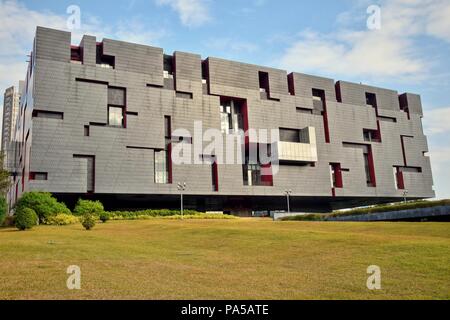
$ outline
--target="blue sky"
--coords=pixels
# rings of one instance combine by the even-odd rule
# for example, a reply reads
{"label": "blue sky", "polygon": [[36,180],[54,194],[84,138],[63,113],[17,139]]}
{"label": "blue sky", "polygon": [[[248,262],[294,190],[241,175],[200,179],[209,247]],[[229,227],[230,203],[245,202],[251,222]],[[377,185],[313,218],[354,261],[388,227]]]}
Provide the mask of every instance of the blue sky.
{"label": "blue sky", "polygon": [[[82,34],[87,33],[98,36],[99,40],[106,37],[158,46],[171,54],[174,50],[200,53],[203,57],[214,56],[324,76],[395,89],[400,93],[409,92],[421,94],[425,111],[424,126],[429,139],[436,190],[439,198],[450,198],[450,123],[450,0],[382,0],[378,1],[356,0],[333,1],[329,0],[304,1],[292,0],[164,0],[96,1],[12,0],[0,0],[0,91],[17,82],[25,73],[26,54],[30,52],[35,26],[42,25],[66,30],[67,8],[71,5],[78,5],[81,11],[81,29],[74,32],[73,41],[76,45]],[[367,8],[371,5],[378,5],[381,9],[381,29],[369,30],[367,26]]]}

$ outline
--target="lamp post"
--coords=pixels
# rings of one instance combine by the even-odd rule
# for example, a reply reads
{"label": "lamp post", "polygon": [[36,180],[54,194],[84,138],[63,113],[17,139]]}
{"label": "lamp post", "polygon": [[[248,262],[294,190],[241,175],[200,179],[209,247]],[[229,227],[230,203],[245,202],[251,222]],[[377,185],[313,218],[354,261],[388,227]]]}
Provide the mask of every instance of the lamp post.
{"label": "lamp post", "polygon": [[408,190],[404,190],[403,195],[405,204],[407,201]]}
{"label": "lamp post", "polygon": [[287,190],[286,189],[285,194],[287,197],[287,202],[288,214],[290,214],[290,195],[292,194],[292,190]]}
{"label": "lamp post", "polygon": [[183,193],[186,189],[187,184],[185,183],[187,182],[179,182],[177,187],[181,194],[181,218],[183,219],[184,214],[183,201]]}

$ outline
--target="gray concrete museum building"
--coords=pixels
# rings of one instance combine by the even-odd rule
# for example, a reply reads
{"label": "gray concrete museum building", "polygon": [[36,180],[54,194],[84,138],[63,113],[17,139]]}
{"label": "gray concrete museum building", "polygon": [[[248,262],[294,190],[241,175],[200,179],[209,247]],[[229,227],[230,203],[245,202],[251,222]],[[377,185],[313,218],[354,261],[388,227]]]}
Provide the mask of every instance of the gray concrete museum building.
{"label": "gray concrete museum building", "polygon": [[[12,205],[25,192],[32,190],[48,191],[70,204],[82,197],[102,200],[107,208],[176,208],[179,202],[178,182],[186,182],[185,199],[187,207],[207,211],[221,211],[245,214],[253,211],[286,209],[286,191],[291,193],[291,206],[293,210],[324,212],[328,210],[403,200],[404,195],[411,199],[435,197],[427,143],[421,123],[423,115],[420,96],[391,90],[303,74],[209,57],[205,60],[196,54],[177,52],[167,56],[161,48],[107,39],[99,40],[92,36],[84,36],[79,46],[71,46],[71,33],[38,26],[25,82],[21,86],[19,108],[7,129],[15,128],[3,144],[8,160],[6,164],[12,173],[8,202]],[[193,133],[200,122],[203,131],[215,128],[225,142],[228,136],[243,137],[230,152],[240,154],[242,161],[228,162],[219,158],[228,158],[230,150],[194,147],[200,138]],[[173,155],[181,143],[190,151],[191,163],[175,163]],[[278,132],[276,140],[240,133],[261,129]],[[273,163],[265,163],[261,156],[248,157],[250,149],[265,153],[273,159]]]}

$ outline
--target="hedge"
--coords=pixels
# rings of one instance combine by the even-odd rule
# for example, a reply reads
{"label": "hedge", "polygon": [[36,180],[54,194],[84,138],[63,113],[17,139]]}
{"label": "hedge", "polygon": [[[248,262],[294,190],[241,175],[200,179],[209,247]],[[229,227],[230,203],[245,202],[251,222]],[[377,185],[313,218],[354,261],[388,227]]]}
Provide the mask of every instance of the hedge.
{"label": "hedge", "polygon": [[3,197],[0,197],[0,226],[4,224],[3,223],[6,217],[7,211],[7,203],[5,197],[1,196]]}
{"label": "hedge", "polygon": [[236,217],[228,215],[216,214],[207,214],[192,210],[185,210],[182,217],[179,210],[170,210],[165,209],[161,210],[152,210],[130,211],[105,212],[102,217],[107,220],[145,220],[157,218],[168,219],[221,219],[235,219]]}
{"label": "hedge", "polygon": [[[159,210],[151,209],[150,210],[132,211],[118,211],[106,212],[110,220],[137,220],[148,219],[158,217],[167,217],[180,215],[180,210],[173,210],[163,209]],[[197,211],[191,210],[184,210],[184,215],[188,216],[199,215],[203,213]]]}
{"label": "hedge", "polygon": [[33,209],[27,208],[22,208],[16,212],[15,222],[15,226],[20,230],[22,231],[30,229],[38,223],[38,217],[36,213]]}
{"label": "hedge", "polygon": [[221,214],[197,214],[193,215],[182,215],[184,216],[178,215],[162,217],[162,219],[168,219],[179,220],[183,219],[190,220],[200,220],[204,219],[209,220],[226,220],[237,219],[237,217],[236,216]]}
{"label": "hedge", "polygon": [[329,214],[330,217],[348,216],[357,215],[361,215],[373,213],[387,212],[391,212],[414,209],[450,205],[450,200],[446,200],[430,201],[421,200],[419,201],[410,201],[405,203],[387,204],[378,205],[366,208],[360,208],[352,210],[346,211],[339,211]]}
{"label": "hedge", "polygon": [[303,215],[287,216],[280,219],[282,221],[325,221],[327,217],[327,215],[325,214],[306,214],[308,215]]}
{"label": "hedge", "polygon": [[450,205],[450,200],[446,200],[430,201],[421,200],[419,201],[411,201],[404,203],[387,204],[383,204],[365,208],[361,208],[345,211],[338,211],[328,214],[315,214],[303,215],[291,216],[285,217],[279,220],[286,221],[328,221],[329,218],[334,217],[339,217],[361,215],[376,213],[387,212],[391,212],[416,209]]}
{"label": "hedge", "polygon": [[23,194],[16,204],[15,207],[16,212],[17,212],[26,208],[33,209],[38,216],[40,223],[46,224],[49,218],[58,214],[71,214],[70,210],[66,207],[67,206],[63,203],[58,202],[56,198],[53,197],[51,193],[45,192],[28,192]]}
{"label": "hedge", "polygon": [[104,211],[104,209],[103,204],[99,201],[94,201],[79,199],[75,207],[74,212],[75,215],[81,216],[87,213],[97,215],[95,216],[100,216]]}
{"label": "hedge", "polygon": [[76,224],[80,222],[79,218],[75,216],[66,214],[58,214],[58,215],[50,217],[47,221],[47,225],[63,226],[67,225]]}

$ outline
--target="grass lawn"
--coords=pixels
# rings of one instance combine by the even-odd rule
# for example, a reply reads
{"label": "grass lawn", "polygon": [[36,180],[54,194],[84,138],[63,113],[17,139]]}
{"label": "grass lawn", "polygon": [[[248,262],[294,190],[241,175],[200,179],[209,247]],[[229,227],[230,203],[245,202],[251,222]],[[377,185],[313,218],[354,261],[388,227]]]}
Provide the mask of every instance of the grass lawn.
{"label": "grass lawn", "polygon": [[[275,222],[257,219],[219,220],[192,220],[178,221],[153,219],[142,221],[114,221],[97,225],[93,231],[84,231],[80,225],[61,227],[39,226],[28,232],[19,232],[14,229],[0,229],[0,264],[2,271],[0,283],[0,299],[417,299],[450,299],[450,223],[383,223]],[[369,291],[366,286],[368,265],[379,265],[382,272],[382,291]],[[69,291],[66,286],[68,265],[79,265],[82,273],[81,290]]]}

